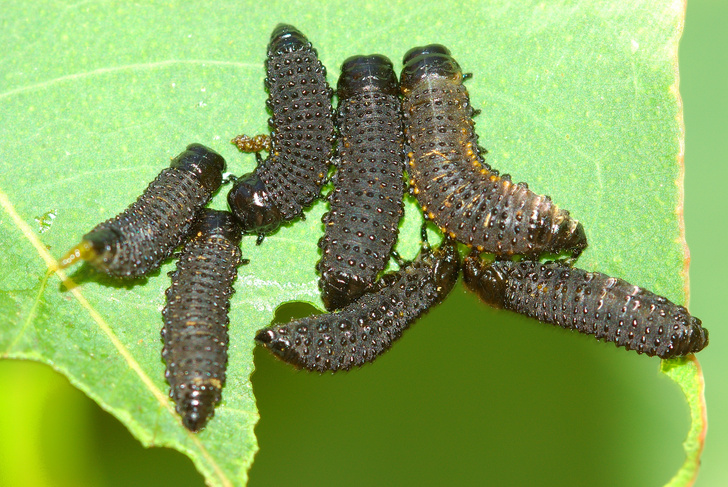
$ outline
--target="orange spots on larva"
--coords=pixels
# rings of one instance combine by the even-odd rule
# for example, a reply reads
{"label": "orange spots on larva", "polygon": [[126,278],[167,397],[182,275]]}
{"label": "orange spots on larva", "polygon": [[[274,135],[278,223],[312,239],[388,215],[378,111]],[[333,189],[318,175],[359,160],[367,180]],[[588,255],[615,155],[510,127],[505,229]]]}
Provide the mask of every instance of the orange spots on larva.
{"label": "orange spots on larva", "polygon": [[[404,113],[408,113],[405,123],[405,130],[411,150],[409,175],[412,180],[411,185],[419,188],[415,195],[421,206],[431,208],[427,215],[461,242],[475,245],[501,256],[519,254],[535,257],[547,252],[556,253],[567,251],[576,256],[587,245],[582,227],[565,212],[554,207],[548,199],[525,188],[515,192],[516,185],[507,177],[501,177],[484,162],[475,132],[468,92],[462,84],[462,71],[447,49],[439,44],[411,49],[404,58],[402,76]],[[514,211],[517,207],[536,214],[527,222],[515,222]],[[462,194],[473,203],[458,200]]]}

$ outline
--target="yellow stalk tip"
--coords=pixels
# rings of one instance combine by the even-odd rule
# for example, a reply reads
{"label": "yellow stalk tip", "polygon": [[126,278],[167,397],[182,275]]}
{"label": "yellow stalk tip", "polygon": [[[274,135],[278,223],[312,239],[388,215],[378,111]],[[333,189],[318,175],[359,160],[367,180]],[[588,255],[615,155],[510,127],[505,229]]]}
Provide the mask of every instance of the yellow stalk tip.
{"label": "yellow stalk tip", "polygon": [[58,268],[63,269],[72,265],[81,259],[86,260],[96,257],[96,253],[93,248],[93,244],[87,240],[81,240],[83,241],[73,248],[60,260]]}

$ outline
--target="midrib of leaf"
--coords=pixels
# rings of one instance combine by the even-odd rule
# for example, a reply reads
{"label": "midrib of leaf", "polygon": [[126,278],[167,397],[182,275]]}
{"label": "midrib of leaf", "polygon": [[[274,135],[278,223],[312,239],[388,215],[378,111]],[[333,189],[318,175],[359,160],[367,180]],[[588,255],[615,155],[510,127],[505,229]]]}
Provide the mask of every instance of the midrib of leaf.
{"label": "midrib of leaf", "polygon": [[[41,294],[53,268],[63,284],[70,290],[70,291],[78,302],[89,314],[98,327],[107,337],[129,367],[139,378],[145,387],[166,411],[174,417],[177,423],[181,425],[181,421],[164,393],[157,388],[129,351],[121,342],[111,328],[85,297],[78,286],[61,270],[57,269],[58,263],[50,254],[45,247],[35,235],[30,227],[19,215],[5,192],[0,187],[0,205],[23,235],[31,244],[49,269],[41,286]],[[214,459],[194,434],[185,430],[192,442],[214,471],[222,486],[232,486],[231,482]],[[13,342],[13,345],[19,340],[34,314],[31,308],[25,325]],[[63,371],[69,378],[73,377],[69,370]],[[34,309],[40,299],[36,299],[33,306]]]}
{"label": "midrib of leaf", "polygon": [[[32,322],[36,315],[38,306],[45,290],[51,273],[47,273],[41,280],[41,284],[26,318],[20,330],[7,348],[5,354],[9,353],[19,342]],[[5,201],[10,204],[5,195],[0,188],[0,195],[2,195],[2,200],[3,206],[5,209]],[[8,212],[12,216],[12,214]]]}

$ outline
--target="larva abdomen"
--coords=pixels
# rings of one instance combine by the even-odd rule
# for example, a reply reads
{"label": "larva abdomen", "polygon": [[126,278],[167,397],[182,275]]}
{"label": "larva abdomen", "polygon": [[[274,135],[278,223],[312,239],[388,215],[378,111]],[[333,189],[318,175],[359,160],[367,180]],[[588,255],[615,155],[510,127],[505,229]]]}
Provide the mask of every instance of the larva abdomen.
{"label": "larva abdomen", "polygon": [[619,279],[595,272],[589,272],[557,262],[541,263],[533,261],[482,263],[476,256],[469,256],[464,263],[464,283],[486,303],[601,339],[640,353],[667,358],[682,356],[702,350],[708,343],[708,330],[703,328],[700,320],[691,316],[685,308],[675,304],[663,297]]}
{"label": "larva abdomen", "polygon": [[304,318],[284,325],[265,328],[257,333],[256,340],[284,361],[309,370],[330,371],[345,370],[371,362],[388,349],[417,318],[442,301],[456,283],[459,271],[459,255],[453,243],[449,240],[435,251],[423,251],[416,260],[404,266],[397,272],[383,276],[375,285],[375,289],[341,310],[331,313]]}
{"label": "larva abdomen", "polygon": [[164,169],[131,206],[120,214],[98,225],[83,237],[82,242],[68,253],[61,261],[60,267],[65,268],[80,259],[86,260],[98,270],[114,277],[127,278],[141,277],[158,268],[182,242],[189,230],[198,211],[208,202],[212,195],[221,185],[225,162],[221,155],[200,144],[190,144],[185,151],[174,158],[169,168]]}
{"label": "larva abdomen", "polygon": [[220,401],[227,361],[229,300],[234,291],[232,285],[241,261],[240,243],[242,231],[231,213],[205,209],[200,214],[189,240],[185,245],[180,255],[176,270],[171,275],[172,284],[166,291],[167,303],[163,311],[164,326],[161,333],[164,344],[162,356],[167,365],[166,377],[171,387],[170,394],[186,428],[195,432],[200,430],[213,415],[215,405]]}
{"label": "larva abdomen", "polygon": [[254,171],[241,177],[228,194],[229,207],[240,221],[245,232],[263,235],[275,231],[281,223],[298,217],[319,195],[326,178],[333,148],[334,130],[331,99],[333,92],[326,80],[326,71],[307,38],[293,26],[280,24],[273,31],[268,49],[266,86],[270,94],[267,104],[273,115],[269,122],[272,128],[270,154]]}
{"label": "larva abdomen", "polygon": [[528,256],[567,251],[577,256],[588,244],[582,225],[570,217],[568,212],[557,208],[548,196],[539,195],[529,190],[525,183],[513,184],[508,176],[501,176],[483,162],[472,118],[473,112],[460,67],[443,45],[431,45],[412,49],[405,55],[401,81],[406,140],[409,146],[409,167],[410,183],[426,217],[432,220],[453,238],[476,249],[502,256],[521,254]]}
{"label": "larva abdomen", "polygon": [[338,150],[337,171],[333,177],[334,189],[329,196],[330,210],[322,218],[326,232],[319,242],[323,257],[316,268],[322,275],[319,284],[324,304],[328,310],[342,308],[361,296],[385,267],[398,234],[398,224],[403,214],[404,170],[403,137],[398,82],[390,60],[382,55],[353,56],[343,63],[337,89],[339,104],[336,120],[340,132]]}

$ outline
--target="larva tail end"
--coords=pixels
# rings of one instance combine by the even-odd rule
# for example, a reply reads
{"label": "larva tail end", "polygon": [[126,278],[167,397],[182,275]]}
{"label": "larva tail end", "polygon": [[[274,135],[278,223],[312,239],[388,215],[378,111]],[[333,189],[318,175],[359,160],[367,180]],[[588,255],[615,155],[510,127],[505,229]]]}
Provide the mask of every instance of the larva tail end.
{"label": "larva tail end", "polygon": [[92,242],[88,240],[84,239],[64,255],[59,262],[57,269],[64,269],[74,264],[80,260],[93,260],[97,258],[98,254],[96,251]]}
{"label": "larva tail end", "polygon": [[286,336],[288,331],[284,328],[272,329],[274,328],[262,328],[256,335],[255,340],[275,355],[278,359],[300,368],[304,364],[289,338]]}
{"label": "larva tail end", "polygon": [[271,328],[264,328],[259,330],[255,337],[256,342],[271,350],[271,351],[277,355],[282,356],[287,352],[290,347],[290,342],[284,337],[282,337]]}
{"label": "larva tail end", "polygon": [[582,252],[588,245],[586,234],[583,225],[579,222],[577,222],[577,225],[573,233],[573,240],[572,252],[575,257],[579,256]]}
{"label": "larva tail end", "polygon": [[481,261],[477,255],[470,255],[464,260],[463,270],[464,282],[467,288],[473,292],[483,301],[488,304],[497,308],[504,308],[505,304],[507,285],[507,274],[505,270],[500,268],[497,262],[488,264]]}
{"label": "larva tail end", "polygon": [[197,412],[191,413],[182,417],[182,421],[184,426],[190,431],[195,433],[200,431],[206,424],[208,419],[201,416]]}
{"label": "larva tail end", "polygon": [[175,398],[177,405],[177,411],[181,416],[183,425],[191,432],[198,432],[205,427],[207,423],[214,415],[214,408],[220,399],[221,389],[220,384],[215,384],[208,382],[197,385],[193,385],[188,389],[179,397]]}
{"label": "larva tail end", "polygon": [[361,280],[358,276],[342,271],[324,271],[319,282],[319,287],[324,305],[328,311],[331,311],[343,308],[363,295],[371,283]]}
{"label": "larva tail end", "polygon": [[552,228],[552,232],[550,242],[545,251],[555,253],[560,253],[564,251],[571,253],[573,257],[578,257],[588,245],[586,234],[583,225],[576,220],[566,217],[557,225]]}

